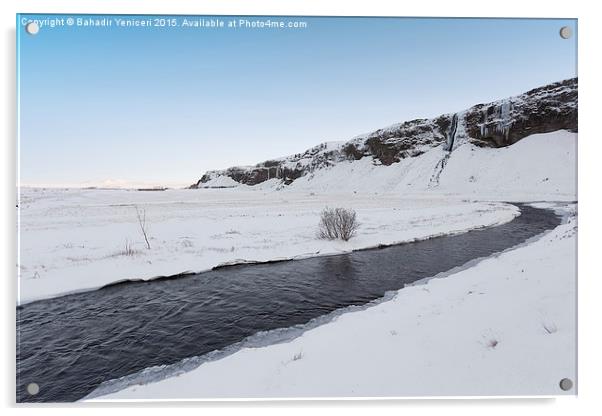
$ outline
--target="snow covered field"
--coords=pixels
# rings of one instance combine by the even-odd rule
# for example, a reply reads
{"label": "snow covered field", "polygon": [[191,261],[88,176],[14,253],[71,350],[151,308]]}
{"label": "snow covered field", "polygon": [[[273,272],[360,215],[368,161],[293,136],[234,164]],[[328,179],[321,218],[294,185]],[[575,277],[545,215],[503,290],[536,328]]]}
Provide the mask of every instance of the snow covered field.
{"label": "snow covered field", "polygon": [[[19,303],[102,286],[122,279],[144,279],[192,271],[197,272],[228,262],[258,261],[331,254],[362,248],[423,238],[506,222],[517,214],[516,208],[502,203],[462,201],[458,198],[407,198],[398,194],[352,193],[275,192],[271,190],[227,189],[145,191],[111,190],[68,190],[24,188],[21,195],[20,262]],[[356,236],[348,242],[319,240],[316,234],[320,211],[327,206],[342,206],[356,209],[361,225]],[[136,209],[145,210],[151,248],[147,249],[136,215]],[[127,254],[126,244],[132,249]]]}
{"label": "snow covered field", "polygon": [[[376,165],[371,158],[343,162],[299,178],[287,187],[274,178],[253,187],[244,185],[223,189],[149,191],[21,188],[20,219],[19,303],[95,288],[124,279],[150,279],[154,277],[206,270],[221,264],[296,258],[331,254],[459,232],[510,221],[519,211],[503,201],[541,201],[540,206],[554,206],[568,216],[564,224],[535,241],[439,279],[397,291],[392,299],[359,311],[345,313],[328,323],[308,330],[292,341],[259,348],[245,348],[229,356],[205,363],[191,372],[143,386],[132,386],[103,398],[120,399],[267,397],[474,395],[513,395],[562,394],[557,381],[566,377],[576,380],[575,352],[576,214],[576,134],[561,131],[530,136],[505,149],[481,148],[462,142],[448,155],[440,146],[388,166]],[[360,224],[357,235],[348,242],[319,240],[316,235],[321,210],[326,207],[355,208]],[[151,248],[147,248],[137,220],[137,210],[145,213]],[[211,186],[232,186],[228,178],[219,176]]]}
{"label": "snow covered field", "polygon": [[576,381],[576,223],[576,204],[565,204],[558,208],[568,216],[565,223],[531,243],[482,261],[475,266],[398,291],[394,298],[361,311],[342,314],[329,323],[310,329],[292,341],[259,348],[246,348],[219,360],[205,363],[193,371],[151,384],[133,386],[99,399],[132,399],[253,398],[381,396],[512,395],[574,394],[576,389],[563,393],[557,382],[566,377]]}

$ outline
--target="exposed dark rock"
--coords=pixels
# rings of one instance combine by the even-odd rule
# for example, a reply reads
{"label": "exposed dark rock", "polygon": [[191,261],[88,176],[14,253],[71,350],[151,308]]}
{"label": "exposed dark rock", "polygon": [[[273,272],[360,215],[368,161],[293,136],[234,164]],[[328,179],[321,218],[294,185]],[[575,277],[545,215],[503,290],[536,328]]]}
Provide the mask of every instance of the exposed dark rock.
{"label": "exposed dark rock", "polygon": [[351,143],[347,143],[343,148],[342,150],[345,155],[346,156],[351,160],[358,160],[364,157],[364,152],[358,148],[355,144]]}
{"label": "exposed dark rock", "polygon": [[470,140],[476,145],[491,147],[504,147],[515,143],[525,137],[532,134],[553,132],[562,129],[577,132],[578,110],[578,99],[577,78],[571,79],[534,89],[518,96],[488,104],[479,104],[469,109],[465,114],[466,130]]}

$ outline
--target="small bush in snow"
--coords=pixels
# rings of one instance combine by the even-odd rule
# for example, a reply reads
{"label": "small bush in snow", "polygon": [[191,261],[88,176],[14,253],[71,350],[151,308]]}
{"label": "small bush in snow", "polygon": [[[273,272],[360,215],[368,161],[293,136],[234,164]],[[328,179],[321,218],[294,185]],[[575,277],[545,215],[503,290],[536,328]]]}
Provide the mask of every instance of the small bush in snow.
{"label": "small bush in snow", "polygon": [[337,208],[332,209],[326,208],[322,211],[317,235],[319,238],[332,240],[337,239],[348,241],[356,232],[359,226],[356,217],[356,213],[353,209]]}
{"label": "small bush in snow", "polygon": [[140,253],[139,251],[133,248],[130,242],[126,239],[125,244],[123,249],[118,251],[111,256],[113,257],[122,256],[126,256],[131,257],[129,256],[134,256]]}

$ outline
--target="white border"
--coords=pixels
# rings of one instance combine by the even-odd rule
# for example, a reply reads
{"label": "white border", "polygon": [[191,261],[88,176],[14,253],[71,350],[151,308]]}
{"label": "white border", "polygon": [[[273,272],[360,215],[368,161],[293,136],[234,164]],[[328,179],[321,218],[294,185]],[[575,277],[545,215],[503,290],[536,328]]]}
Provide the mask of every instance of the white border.
{"label": "white border", "polygon": [[[5,406],[14,406],[15,361],[15,309],[16,209],[16,184],[15,43],[15,13],[77,13],[231,14],[387,16],[548,17],[579,18],[579,174],[580,224],[579,239],[579,398],[563,397],[556,399],[487,399],[443,398],[439,400],[410,399],[369,401],[350,399],[335,401],[285,401],[179,402],[180,411],[199,413],[198,405],[213,411],[243,410],[252,414],[279,412],[306,413],[309,407],[329,412],[342,407],[346,414],[365,413],[368,409],[399,414],[400,410],[431,413],[438,412],[487,415],[505,414],[515,409],[529,409],[529,413],[550,415],[600,411],[598,386],[602,384],[600,380],[601,332],[599,322],[602,291],[597,263],[600,227],[599,198],[602,133],[596,112],[602,99],[599,82],[600,67],[600,16],[595,10],[595,2],[551,1],[529,3],[523,0],[507,0],[500,2],[422,0],[418,2],[397,3],[375,0],[354,3],[347,1],[272,0],[202,1],[173,0],[169,1],[105,0],[76,1],[56,0],[51,3],[43,0],[6,0],[1,3],[3,30],[3,81],[5,94],[2,102],[4,135],[1,164],[4,170],[2,192],[2,239],[0,254],[4,268],[3,279],[4,312],[2,322],[5,336],[2,345],[3,356],[2,401]],[[166,407],[174,407],[174,402],[152,402],[148,404],[102,403],[86,405],[91,413],[104,415],[107,411],[123,413],[151,406],[145,413],[164,415]],[[65,406],[51,405],[37,406],[52,414],[80,414],[82,410],[78,404]],[[32,406],[19,406],[31,412]]]}

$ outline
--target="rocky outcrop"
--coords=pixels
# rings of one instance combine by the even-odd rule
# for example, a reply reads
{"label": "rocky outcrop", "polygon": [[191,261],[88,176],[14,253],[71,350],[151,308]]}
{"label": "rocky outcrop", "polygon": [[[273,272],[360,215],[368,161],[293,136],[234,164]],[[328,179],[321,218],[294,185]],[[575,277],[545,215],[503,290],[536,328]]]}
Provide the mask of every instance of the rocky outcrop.
{"label": "rocky outcrop", "polygon": [[196,184],[191,186],[195,188],[208,187],[215,187],[213,183],[218,183],[219,176],[228,176],[240,184],[255,185],[271,179],[277,179],[281,181],[286,185],[298,178],[317,169],[329,167],[336,163],[348,158],[339,143],[324,143],[305,151],[294,155],[276,160],[269,160],[258,164],[254,166],[232,167],[224,170],[213,171],[209,171],[204,174]]}
{"label": "rocky outcrop", "polygon": [[358,136],[346,142],[324,143],[300,153],[279,159],[265,161],[254,166],[236,167],[205,173],[192,188],[209,187],[223,187],[220,178],[227,177],[240,184],[255,185],[274,178],[287,186],[298,178],[319,169],[327,168],[342,161],[371,157],[375,164],[390,165],[409,157],[415,157],[436,146],[441,146],[448,151],[454,149],[457,129],[461,127],[463,139],[480,147],[506,147],[530,135],[564,129],[577,132],[578,94],[578,84],[577,77],[534,89],[518,96],[484,104],[479,104],[459,113],[442,115],[433,119],[418,119],[401,123]]}
{"label": "rocky outcrop", "polygon": [[492,103],[476,105],[465,112],[465,119],[466,131],[470,140],[476,145],[491,147],[502,147],[510,145],[531,134],[552,132],[558,130],[565,129],[573,132],[577,132],[578,106],[578,97],[577,78],[567,80],[531,90],[521,95]]}

